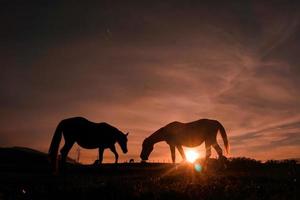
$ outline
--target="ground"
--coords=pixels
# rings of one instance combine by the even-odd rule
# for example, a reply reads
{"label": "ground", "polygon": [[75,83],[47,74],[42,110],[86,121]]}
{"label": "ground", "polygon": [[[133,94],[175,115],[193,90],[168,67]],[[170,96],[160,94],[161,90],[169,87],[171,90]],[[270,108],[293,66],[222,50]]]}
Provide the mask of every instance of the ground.
{"label": "ground", "polygon": [[299,165],[295,164],[265,164],[238,162],[230,162],[226,168],[219,168],[214,164],[216,160],[211,160],[209,165],[210,169],[206,171],[201,170],[196,171],[193,164],[170,164],[148,163],[144,164],[138,163],[106,164],[99,166],[88,166],[69,164],[64,172],[56,176],[51,175],[48,167],[37,166],[27,167],[2,165],[0,187],[0,199],[152,199],[221,199],[299,199]]}
{"label": "ground", "polygon": [[206,170],[203,169],[203,162],[196,165],[184,163],[174,165],[165,163],[136,163],[102,164],[101,166],[89,165],[81,165],[70,159],[65,170],[58,175],[54,176],[51,172],[47,154],[32,149],[21,147],[16,147],[12,148],[0,148],[0,200],[5,199],[36,199],[40,200],[55,199],[141,199],[170,199],[174,200],[181,199],[187,200],[192,199],[228,199],[232,200],[237,199],[300,199],[299,181],[300,175],[300,165],[295,161],[275,161],[264,163],[251,159],[245,158],[231,158],[223,165],[217,160],[213,159],[209,160]]}

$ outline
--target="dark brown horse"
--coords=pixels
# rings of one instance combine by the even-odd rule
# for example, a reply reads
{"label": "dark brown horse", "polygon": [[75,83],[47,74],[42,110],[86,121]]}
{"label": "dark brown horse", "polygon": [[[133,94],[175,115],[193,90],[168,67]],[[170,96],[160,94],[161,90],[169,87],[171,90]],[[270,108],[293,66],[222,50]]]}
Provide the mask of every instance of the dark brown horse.
{"label": "dark brown horse", "polygon": [[103,159],[103,153],[105,148],[109,148],[113,152],[115,156],[115,162],[118,163],[118,154],[115,148],[115,143],[118,142],[123,152],[127,154],[127,134],[122,133],[121,131],[114,127],[106,123],[97,123],[91,122],[84,118],[80,117],[75,117],[62,120],[58,125],[55,131],[49,150],[49,156],[54,170],[57,171],[57,161],[59,146],[62,136],[64,136],[65,143],[61,150],[61,160],[62,166],[66,161],[67,156],[75,141],[80,146],[87,149],[92,149],[99,148],[99,162],[101,163]]}
{"label": "dark brown horse", "polygon": [[215,120],[205,119],[202,119],[188,123],[173,122],[166,125],[155,132],[143,141],[142,151],[140,155],[142,161],[148,160],[148,158],[153,149],[154,144],[163,141],[167,142],[169,144],[173,163],[175,163],[175,147],[177,148],[181,155],[184,160],[186,159],[182,146],[195,147],[200,145],[205,141],[206,153],[206,158],[209,158],[211,155],[211,146],[213,146],[217,152],[220,158],[224,158],[222,150],[218,144],[216,138],[218,131],[221,133],[227,153],[228,153],[229,146],[228,142],[227,135],[224,128],[221,123]]}

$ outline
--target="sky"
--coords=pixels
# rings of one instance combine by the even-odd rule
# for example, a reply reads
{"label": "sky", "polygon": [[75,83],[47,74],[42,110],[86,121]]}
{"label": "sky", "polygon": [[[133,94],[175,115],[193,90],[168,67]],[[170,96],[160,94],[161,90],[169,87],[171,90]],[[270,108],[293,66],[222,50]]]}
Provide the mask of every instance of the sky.
{"label": "sky", "polygon": [[[176,1],[110,1],[75,2],[53,1],[23,1],[1,1],[0,12],[0,65],[0,147],[23,146],[47,152],[56,126],[63,119],[75,116],[82,116],[94,122],[106,122],[117,127],[124,132],[130,132],[128,138],[128,154],[124,155],[117,146],[121,162],[134,158],[138,162],[143,140],[161,127],[173,121],[189,122],[204,118],[216,119],[223,124],[227,132],[231,148],[230,157],[243,156],[263,160],[271,159],[300,158],[300,152],[300,2],[290,0],[282,1]],[[168,144],[162,142],[156,145],[149,159],[153,161],[171,161]],[[81,149],[81,162],[91,163],[97,158],[97,150],[89,150]],[[113,162],[113,154],[106,149],[104,162]],[[69,155],[74,158],[78,147],[75,145]],[[204,145],[196,149],[203,154]]]}

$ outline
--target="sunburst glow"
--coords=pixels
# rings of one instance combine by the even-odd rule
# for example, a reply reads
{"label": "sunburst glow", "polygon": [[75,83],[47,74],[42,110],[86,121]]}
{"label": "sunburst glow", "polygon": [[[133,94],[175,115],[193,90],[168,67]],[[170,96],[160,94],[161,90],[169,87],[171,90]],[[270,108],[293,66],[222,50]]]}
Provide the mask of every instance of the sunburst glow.
{"label": "sunburst glow", "polygon": [[190,150],[185,150],[186,160],[191,163],[193,163],[200,157],[199,153],[195,150],[188,149]]}

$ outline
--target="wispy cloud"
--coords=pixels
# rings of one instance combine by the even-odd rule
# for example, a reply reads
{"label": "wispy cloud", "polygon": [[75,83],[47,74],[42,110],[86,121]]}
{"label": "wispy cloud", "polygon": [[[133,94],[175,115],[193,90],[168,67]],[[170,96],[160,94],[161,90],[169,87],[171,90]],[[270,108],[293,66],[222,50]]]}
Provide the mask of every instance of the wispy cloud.
{"label": "wispy cloud", "polygon": [[[299,105],[300,97],[299,44],[300,40],[298,7],[290,3],[256,3],[250,2],[243,4],[228,3],[216,5],[212,3],[190,5],[178,2],[158,3],[152,7],[135,4],[121,7],[112,3],[108,5],[97,4],[87,12],[81,10],[80,4],[69,9],[66,4],[62,12],[54,7],[48,8],[63,17],[58,19],[53,16],[32,15],[30,21],[34,27],[25,33],[12,31],[5,43],[7,48],[1,61],[5,64],[0,74],[0,92],[1,120],[0,137],[1,145],[23,145],[47,151],[55,127],[61,119],[72,116],[84,116],[93,121],[106,121],[125,131],[130,131],[130,154],[121,158],[138,158],[143,138],[168,123],[175,120],[187,122],[203,118],[214,118],[222,122],[228,133],[234,156],[250,156],[261,158],[276,156],[282,157],[299,156],[299,129],[300,109]],[[160,143],[152,156],[165,159],[169,157],[168,147]],[[95,158],[97,153],[83,150],[86,160],[90,162]],[[23,18],[15,23],[21,30],[25,30],[22,24],[28,24],[27,18]],[[32,13],[38,12],[33,7],[29,7]],[[39,10],[47,9],[42,6]]]}

